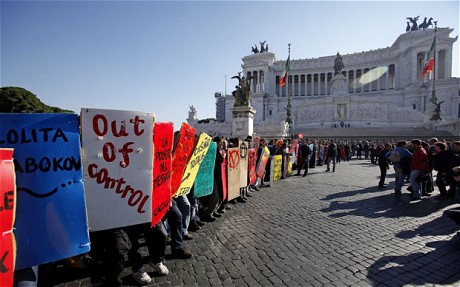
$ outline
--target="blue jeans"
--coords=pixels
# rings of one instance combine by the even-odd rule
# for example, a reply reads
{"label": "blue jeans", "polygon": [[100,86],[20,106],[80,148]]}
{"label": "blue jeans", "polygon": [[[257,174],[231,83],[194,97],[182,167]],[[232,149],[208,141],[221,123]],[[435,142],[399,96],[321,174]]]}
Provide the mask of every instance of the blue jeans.
{"label": "blue jeans", "polygon": [[336,163],[336,157],[327,157],[327,170],[330,170],[330,163],[332,160],[333,164],[333,171],[335,171]]}
{"label": "blue jeans", "polygon": [[410,180],[413,192],[413,196],[419,198],[421,198],[421,186],[419,181],[418,178],[423,172],[419,170],[412,170],[410,174]]}
{"label": "blue jeans", "polygon": [[189,201],[186,195],[182,195],[175,198],[174,197],[174,201],[176,201],[178,207],[182,215],[182,225],[181,227],[182,235],[187,235],[188,233],[188,228],[190,223],[191,211],[191,206]]}
{"label": "blue jeans", "polygon": [[182,223],[182,215],[177,205],[175,200],[173,198],[172,203],[172,205],[166,214],[167,220],[168,225],[171,236],[171,250],[174,251],[183,250],[183,242],[181,229]]}
{"label": "blue jeans", "polygon": [[399,193],[400,192],[401,192],[402,187],[404,183],[405,176],[403,173],[403,169],[399,166],[394,166],[395,174],[395,192]]}

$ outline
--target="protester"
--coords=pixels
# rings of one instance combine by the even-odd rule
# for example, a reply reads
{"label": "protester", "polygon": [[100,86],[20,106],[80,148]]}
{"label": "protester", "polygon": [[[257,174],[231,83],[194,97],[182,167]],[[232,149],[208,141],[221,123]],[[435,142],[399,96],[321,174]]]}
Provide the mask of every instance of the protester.
{"label": "protester", "polygon": [[429,166],[428,157],[426,151],[422,148],[420,139],[413,139],[411,142],[414,148],[414,154],[411,161],[411,167],[410,180],[412,188],[412,193],[411,200],[420,200],[422,195],[421,193],[420,178],[425,172],[429,171]]}

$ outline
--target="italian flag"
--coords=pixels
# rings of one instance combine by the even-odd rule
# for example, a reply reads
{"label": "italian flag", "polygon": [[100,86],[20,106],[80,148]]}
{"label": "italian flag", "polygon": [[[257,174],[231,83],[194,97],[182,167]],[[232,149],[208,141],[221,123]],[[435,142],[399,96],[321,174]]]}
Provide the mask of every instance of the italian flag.
{"label": "italian flag", "polygon": [[433,71],[434,67],[434,49],[436,38],[434,38],[434,39],[431,46],[429,52],[428,50],[427,54],[424,67],[422,72],[422,76],[424,79],[428,72]]}
{"label": "italian flag", "polygon": [[281,78],[280,79],[279,83],[280,87],[282,87],[286,85],[286,79],[290,69],[290,56],[288,56],[288,58],[286,62],[285,69],[284,73],[283,73]]}

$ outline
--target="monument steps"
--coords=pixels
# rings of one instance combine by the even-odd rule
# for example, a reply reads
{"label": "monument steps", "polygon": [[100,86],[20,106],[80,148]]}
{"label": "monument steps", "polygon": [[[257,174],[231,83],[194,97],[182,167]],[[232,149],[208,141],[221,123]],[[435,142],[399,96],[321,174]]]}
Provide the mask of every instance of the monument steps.
{"label": "monument steps", "polygon": [[304,137],[309,138],[385,138],[397,138],[406,139],[419,138],[424,140],[431,137],[444,138],[442,137],[450,138],[454,136],[450,133],[445,131],[436,131],[422,127],[411,128],[403,127],[383,127],[345,128],[338,127],[336,128],[314,128],[296,131],[296,133],[302,133]]}

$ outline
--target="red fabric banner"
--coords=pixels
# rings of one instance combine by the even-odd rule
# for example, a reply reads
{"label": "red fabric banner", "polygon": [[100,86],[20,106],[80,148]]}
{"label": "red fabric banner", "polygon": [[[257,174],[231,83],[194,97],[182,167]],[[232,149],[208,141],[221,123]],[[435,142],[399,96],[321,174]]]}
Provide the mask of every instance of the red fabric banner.
{"label": "red fabric banner", "polygon": [[15,257],[16,251],[14,237],[12,230],[15,218],[16,196],[16,192],[15,175],[13,159],[13,149],[5,148],[0,148],[0,195],[1,197],[0,206],[0,270],[1,274],[0,279],[0,286],[12,286],[15,266]]}
{"label": "red fabric banner", "polygon": [[223,196],[223,200],[221,201],[225,201],[227,199],[228,193],[227,176],[227,158],[225,158],[221,164],[221,176],[222,180]]}
{"label": "red fabric banner", "polygon": [[179,140],[174,148],[172,160],[171,186],[171,193],[173,197],[176,194],[181,184],[183,174],[194,147],[195,137],[195,128],[191,127],[191,126],[184,122],[181,127],[179,136]]}
{"label": "red fabric banner", "polygon": [[268,161],[270,154],[270,153],[267,147],[264,147],[264,148],[261,154],[260,159],[257,166],[256,171],[257,177],[261,178],[263,179],[264,177],[266,165]]}
{"label": "red fabric banner", "polygon": [[257,179],[256,170],[256,150],[254,149],[249,149],[248,157],[249,155],[248,162],[249,180],[249,185],[253,185],[255,184]]}
{"label": "red fabric banner", "polygon": [[152,213],[152,219],[151,224],[153,226],[161,220],[170,207],[171,201],[171,182],[173,135],[174,131],[173,124],[174,123],[169,122],[165,123],[155,123],[154,128],[154,138],[153,175]]}

